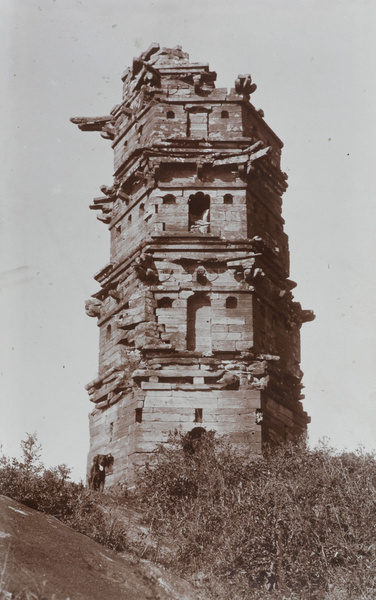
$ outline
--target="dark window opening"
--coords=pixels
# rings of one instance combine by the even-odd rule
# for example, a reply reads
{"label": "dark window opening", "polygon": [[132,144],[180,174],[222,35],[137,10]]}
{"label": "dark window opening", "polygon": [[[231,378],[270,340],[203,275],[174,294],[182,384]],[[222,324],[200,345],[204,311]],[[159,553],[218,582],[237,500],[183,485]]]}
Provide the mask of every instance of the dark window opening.
{"label": "dark window opening", "polygon": [[130,225],[132,222],[132,215],[129,215],[128,218],[128,224]]}
{"label": "dark window opening", "polygon": [[142,423],[142,417],[143,409],[141,408],[136,408],[135,411],[135,422],[138,423]]}
{"label": "dark window opening", "polygon": [[168,111],[166,116],[167,116],[168,119],[174,119],[175,117],[175,113],[172,111]]}
{"label": "dark window opening", "polygon": [[144,212],[145,205],[142,203],[141,205],[140,203],[139,210],[140,214],[143,214]]}
{"label": "dark window opening", "polygon": [[195,408],[195,415],[194,422],[197,423],[202,423],[203,421],[203,409],[201,408]]}
{"label": "dark window opening", "polygon": [[202,192],[198,192],[195,194],[190,196],[188,203],[189,211],[189,231],[194,231],[208,234],[210,226],[210,196]]}
{"label": "dark window opening", "polygon": [[159,299],[157,303],[157,307],[160,308],[171,308],[173,302],[171,298],[167,297],[162,297],[164,298]]}
{"label": "dark window opening", "polygon": [[233,196],[230,194],[225,194],[224,199],[224,204],[233,204]]}
{"label": "dark window opening", "polygon": [[106,342],[109,342],[111,339],[111,325],[108,325],[106,329]]}
{"label": "dark window opening", "polygon": [[122,229],[121,224],[118,224],[115,228],[116,232],[119,234],[120,234]]}
{"label": "dark window opening", "polygon": [[195,427],[187,434],[190,439],[193,440],[197,440],[201,439],[204,434],[206,434],[206,430],[202,427]]}
{"label": "dark window opening", "polygon": [[172,376],[174,377],[159,377],[159,382],[162,383],[177,383],[182,384],[186,383],[191,384],[193,383],[193,377],[184,376],[180,377]]}
{"label": "dark window opening", "polygon": [[233,309],[237,308],[238,302],[238,301],[236,297],[231,296],[227,298],[225,304],[226,308]]}
{"label": "dark window opening", "polygon": [[113,439],[113,434],[114,424],[112,421],[110,424],[110,431],[109,433],[110,441],[114,440]]}
{"label": "dark window opening", "polygon": [[176,203],[176,199],[174,195],[170,194],[168,194],[163,197],[163,204],[174,204]]}
{"label": "dark window opening", "polygon": [[222,119],[226,119],[229,118],[229,112],[227,110],[223,110],[221,113],[221,117]]}

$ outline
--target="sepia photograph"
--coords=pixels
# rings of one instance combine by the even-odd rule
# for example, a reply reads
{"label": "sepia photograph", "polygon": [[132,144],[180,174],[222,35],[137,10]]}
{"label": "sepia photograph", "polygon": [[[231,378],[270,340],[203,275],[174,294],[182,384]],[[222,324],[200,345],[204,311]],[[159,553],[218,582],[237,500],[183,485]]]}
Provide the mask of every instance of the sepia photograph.
{"label": "sepia photograph", "polygon": [[0,600],[267,600],[373,600],[376,595],[376,274],[375,136],[376,132],[376,5],[370,0],[232,0],[190,0],[3,0],[0,6],[2,139],[0,222],[0,401]]}

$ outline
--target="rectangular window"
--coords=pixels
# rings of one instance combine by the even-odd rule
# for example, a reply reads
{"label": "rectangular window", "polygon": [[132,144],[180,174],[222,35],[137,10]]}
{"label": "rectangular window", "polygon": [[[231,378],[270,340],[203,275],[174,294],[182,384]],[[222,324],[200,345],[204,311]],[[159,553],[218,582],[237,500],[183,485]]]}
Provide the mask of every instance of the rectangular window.
{"label": "rectangular window", "polygon": [[135,422],[138,423],[142,423],[142,413],[143,409],[141,408],[136,408],[135,413]]}
{"label": "rectangular window", "polygon": [[195,411],[195,417],[194,422],[197,423],[202,423],[203,419],[203,409],[201,408],[196,408]]}

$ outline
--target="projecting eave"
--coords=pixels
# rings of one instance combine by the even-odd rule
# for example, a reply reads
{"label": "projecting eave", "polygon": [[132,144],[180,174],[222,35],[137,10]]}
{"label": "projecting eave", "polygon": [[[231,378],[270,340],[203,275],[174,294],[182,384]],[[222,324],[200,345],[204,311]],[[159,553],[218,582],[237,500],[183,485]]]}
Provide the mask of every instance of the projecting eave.
{"label": "projecting eave", "polygon": [[115,119],[114,115],[104,115],[106,116],[92,117],[74,117],[69,119],[73,124],[77,125],[80,130],[85,131],[102,131],[106,125],[114,123]]}

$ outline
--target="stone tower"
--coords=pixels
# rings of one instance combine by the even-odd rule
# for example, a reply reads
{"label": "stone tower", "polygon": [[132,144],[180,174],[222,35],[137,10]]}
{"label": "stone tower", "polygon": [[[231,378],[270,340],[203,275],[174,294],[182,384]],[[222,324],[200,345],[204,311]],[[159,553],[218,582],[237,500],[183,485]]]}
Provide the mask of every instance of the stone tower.
{"label": "stone tower", "polygon": [[131,478],[135,465],[143,464],[157,444],[165,442],[175,428],[183,432],[212,430],[254,453],[261,453],[262,443],[293,439],[306,430],[309,418],[301,406],[300,329],[303,322],[313,318],[312,312],[303,310],[290,291],[296,286],[289,278],[288,238],[283,229],[281,194],[287,189],[286,176],[280,168],[281,141],[264,121],[262,111],[253,107],[249,96],[257,89],[249,74],[237,76],[234,89],[215,89],[216,74],[204,63],[192,63],[179,46],[170,50],[153,43],[123,74],[123,98],[105,117],[71,119],[82,131],[100,131],[103,138],[110,140],[114,151],[114,180],[112,186],[101,186],[102,196],[94,199],[90,208],[99,212],[97,218],[107,225],[111,236],[110,262],[94,276],[101,288],[86,304],[87,315],[97,318],[100,331],[99,376],[86,387],[95,406],[90,416],[90,441],[89,466],[95,455],[111,453],[114,458],[113,472],[107,477],[106,486]]}

